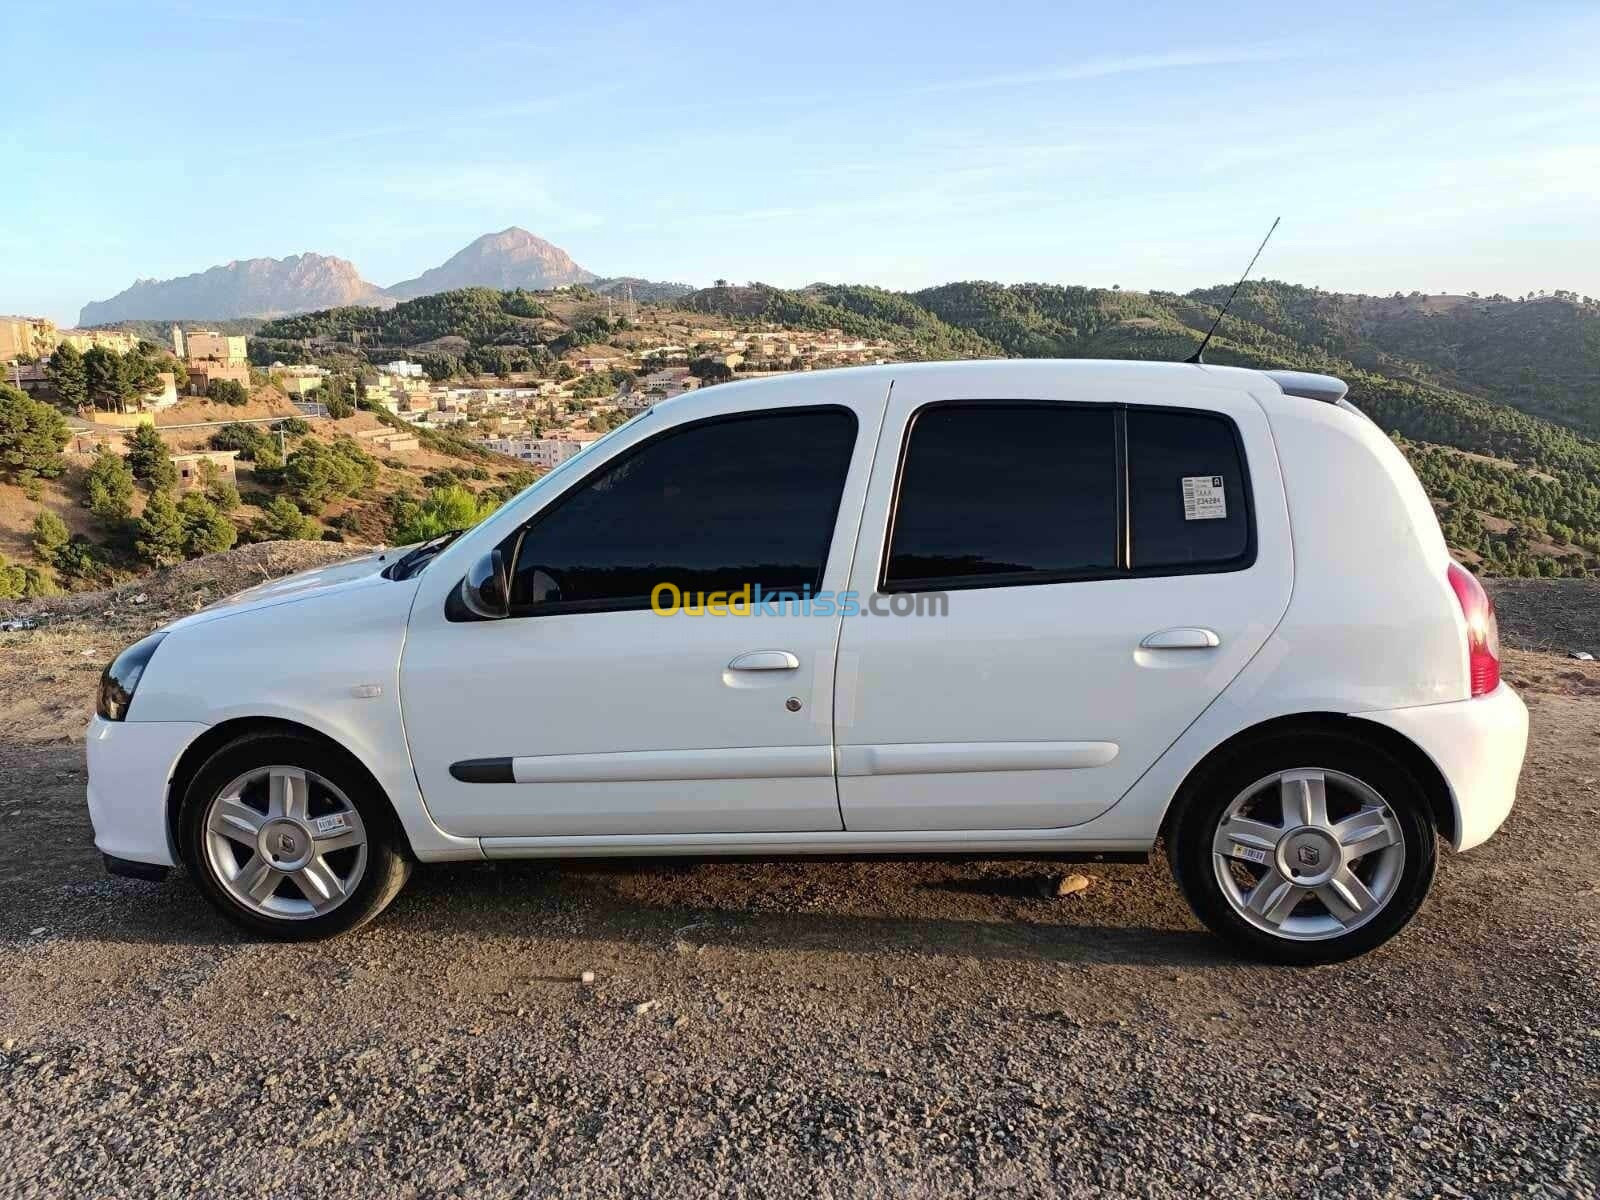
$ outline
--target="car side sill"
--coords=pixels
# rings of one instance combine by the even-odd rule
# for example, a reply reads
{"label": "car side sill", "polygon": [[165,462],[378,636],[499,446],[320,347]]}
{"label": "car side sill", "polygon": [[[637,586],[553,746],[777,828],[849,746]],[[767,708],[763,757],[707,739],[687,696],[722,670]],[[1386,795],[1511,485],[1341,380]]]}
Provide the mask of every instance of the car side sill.
{"label": "car side sill", "polygon": [[980,858],[1008,855],[1044,856],[1147,855],[1151,844],[1149,839],[1071,839],[1049,830],[997,831],[950,830],[847,833],[662,834],[638,836],[602,836],[498,837],[481,839],[484,856],[490,859],[592,857],[714,857],[743,856],[757,859],[896,856],[911,857],[967,856]]}

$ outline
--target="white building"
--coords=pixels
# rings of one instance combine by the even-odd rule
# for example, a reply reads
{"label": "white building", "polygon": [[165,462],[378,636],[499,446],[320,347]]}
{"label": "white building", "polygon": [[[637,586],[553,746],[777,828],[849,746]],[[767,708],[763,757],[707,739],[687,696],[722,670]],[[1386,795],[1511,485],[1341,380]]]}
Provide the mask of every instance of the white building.
{"label": "white building", "polygon": [[420,379],[424,374],[424,370],[421,364],[403,360],[397,360],[378,367],[378,371],[382,374],[400,378]]}
{"label": "white building", "polygon": [[485,439],[482,443],[487,449],[513,457],[536,466],[552,468],[572,457],[603,435],[591,432],[574,432],[555,437],[540,438],[524,437],[506,437]]}

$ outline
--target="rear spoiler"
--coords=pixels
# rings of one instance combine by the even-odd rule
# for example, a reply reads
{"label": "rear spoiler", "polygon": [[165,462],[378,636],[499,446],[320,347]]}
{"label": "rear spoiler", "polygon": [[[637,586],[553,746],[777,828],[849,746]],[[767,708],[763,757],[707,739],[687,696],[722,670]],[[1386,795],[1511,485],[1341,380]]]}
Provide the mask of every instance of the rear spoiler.
{"label": "rear spoiler", "polygon": [[1313,373],[1285,370],[1268,370],[1261,373],[1278,384],[1284,394],[1335,404],[1339,404],[1344,398],[1348,390],[1348,384],[1335,377]]}

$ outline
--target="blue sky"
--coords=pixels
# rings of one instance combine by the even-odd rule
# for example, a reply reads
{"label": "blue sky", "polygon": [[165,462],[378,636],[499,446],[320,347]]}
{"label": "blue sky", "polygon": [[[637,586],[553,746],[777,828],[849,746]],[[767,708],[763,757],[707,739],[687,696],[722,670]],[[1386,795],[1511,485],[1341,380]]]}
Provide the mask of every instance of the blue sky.
{"label": "blue sky", "polygon": [[1346,291],[1600,291],[1600,7],[1592,3],[1295,6],[1279,4],[769,4],[311,3],[170,2],[17,6],[6,14],[3,65],[8,116],[0,135],[0,312],[40,313],[63,321],[142,276],[171,277],[237,258],[315,251],[350,258],[371,281],[386,286],[438,263],[478,234],[516,224],[552,239],[592,271],[704,283],[715,277],[796,285],[822,278],[909,288],[966,277],[1185,289],[1235,277],[1273,216],[1285,218],[1259,273]]}

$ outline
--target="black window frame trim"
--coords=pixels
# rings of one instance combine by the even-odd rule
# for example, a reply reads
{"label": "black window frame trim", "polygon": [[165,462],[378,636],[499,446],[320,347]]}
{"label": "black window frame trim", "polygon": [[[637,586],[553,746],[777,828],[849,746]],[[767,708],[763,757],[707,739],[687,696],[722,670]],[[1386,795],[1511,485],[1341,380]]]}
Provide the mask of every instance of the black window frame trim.
{"label": "black window frame trim", "polygon": [[[1250,460],[1237,423],[1229,414],[1213,409],[1177,405],[1015,398],[948,398],[926,402],[911,412],[902,436],[876,580],[876,591],[885,595],[1014,587],[1238,572],[1252,568],[1259,554]],[[951,407],[990,407],[1003,408],[1070,408],[1076,411],[1111,412],[1113,419],[1115,487],[1115,567],[957,577],[930,577],[895,583],[888,581],[888,570],[911,439],[921,415],[930,410]],[[1134,554],[1127,414],[1132,411],[1180,414],[1207,417],[1223,422],[1230,433],[1243,473],[1241,488],[1246,527],[1245,549],[1232,559],[1193,564],[1134,567]]]}
{"label": "black window frame trim", "polygon": [[[860,446],[861,419],[851,406],[834,403],[777,406],[712,415],[664,428],[591,468],[497,545],[505,557],[508,581],[514,575],[522,543],[528,535],[600,475],[622,465],[658,442],[700,428],[769,417],[818,413],[840,413],[851,418],[850,451],[838,496],[834,498],[818,581],[825,579],[838,529],[839,514],[851,469],[855,466]],[[504,619],[526,619],[564,615],[651,610],[649,595],[614,599],[561,601],[536,607],[512,607]],[[449,594],[453,596],[460,587],[459,583]]]}

